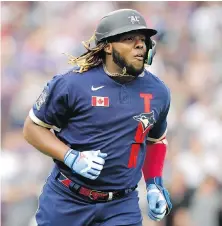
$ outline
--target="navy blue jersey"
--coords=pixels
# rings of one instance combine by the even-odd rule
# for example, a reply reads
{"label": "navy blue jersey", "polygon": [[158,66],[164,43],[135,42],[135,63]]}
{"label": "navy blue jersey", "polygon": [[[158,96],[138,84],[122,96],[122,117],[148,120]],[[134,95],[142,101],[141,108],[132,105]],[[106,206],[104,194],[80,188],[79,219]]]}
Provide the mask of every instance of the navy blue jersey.
{"label": "navy blue jersey", "polygon": [[65,74],[55,76],[52,80],[48,82],[43,91],[31,110],[29,115],[34,122],[39,125],[54,130],[56,136],[63,142],[72,148],[79,151],[94,150],[100,150],[108,155],[103,169],[99,177],[95,180],[91,180],[74,173],[63,163],[57,160],[55,162],[63,173],[75,182],[90,188],[98,190],[109,190],[129,188],[135,186],[141,178],[142,174],[141,169],[145,158],[146,146],[146,140],[155,141],[166,135],[167,123],[166,118],[168,113],[170,102],[170,94],[168,89],[161,80],[146,70],[136,79],[126,84],[119,84],[109,77],[104,71],[102,65],[81,74],[71,71]]}

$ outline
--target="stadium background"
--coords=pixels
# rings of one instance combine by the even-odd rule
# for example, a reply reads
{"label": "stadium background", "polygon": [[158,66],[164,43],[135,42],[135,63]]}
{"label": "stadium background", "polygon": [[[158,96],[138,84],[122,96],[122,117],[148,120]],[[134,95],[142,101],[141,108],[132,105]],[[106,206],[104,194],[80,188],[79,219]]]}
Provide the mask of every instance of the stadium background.
{"label": "stadium background", "polygon": [[172,103],[169,115],[169,125],[168,132],[169,150],[164,171],[165,182],[170,191],[174,208],[169,217],[164,221],[157,223],[150,222],[146,214],[146,206],[145,188],[142,180],[139,187],[140,193],[140,203],[144,218],[144,226],[221,226],[222,196],[222,73],[221,65],[222,59],[222,3],[218,2],[1,2],[1,72],[2,76],[1,99],[2,114],[1,123],[2,158],[1,167],[2,186],[1,205],[1,226],[35,226],[33,217],[38,204],[37,199],[52,164],[52,160],[41,154],[25,142],[22,135],[22,126],[30,108],[40,93],[45,82],[57,73],[68,69],[67,59],[63,52],[78,55],[84,51],[80,41],[89,39],[92,34],[99,19],[107,13],[113,10],[123,8],[131,8],[139,10],[145,17],[148,22],[152,21],[153,26],[160,32],[155,38],[158,44],[157,54],[150,70],[155,73],[170,87],[172,94]]}

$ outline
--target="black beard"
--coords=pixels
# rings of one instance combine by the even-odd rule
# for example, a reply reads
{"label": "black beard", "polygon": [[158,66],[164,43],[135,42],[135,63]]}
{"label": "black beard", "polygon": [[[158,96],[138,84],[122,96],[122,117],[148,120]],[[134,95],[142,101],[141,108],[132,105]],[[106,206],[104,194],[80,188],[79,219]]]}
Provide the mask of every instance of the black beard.
{"label": "black beard", "polygon": [[[132,75],[132,76],[136,77],[141,74],[144,70],[144,66],[140,69],[139,70],[134,68],[133,65],[129,65],[124,58],[120,56],[119,52],[113,48],[112,55],[114,63],[117,64],[120,68],[124,69],[125,66],[126,70],[126,74]],[[145,64],[145,59],[144,62]]]}

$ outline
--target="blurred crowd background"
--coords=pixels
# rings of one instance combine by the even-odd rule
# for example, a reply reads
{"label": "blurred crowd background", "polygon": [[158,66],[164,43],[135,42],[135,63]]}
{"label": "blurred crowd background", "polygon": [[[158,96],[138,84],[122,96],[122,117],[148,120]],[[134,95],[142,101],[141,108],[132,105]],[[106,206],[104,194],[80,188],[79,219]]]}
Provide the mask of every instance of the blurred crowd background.
{"label": "blurred crowd background", "polygon": [[52,159],[41,154],[23,140],[22,131],[24,120],[33,104],[41,92],[45,83],[56,74],[68,70],[67,57],[62,53],[67,53],[77,56],[85,51],[80,41],[87,40],[91,37],[100,18],[113,10],[123,8],[132,8],[141,12],[149,23],[160,32],[155,38],[157,42],[157,53],[152,66],[147,69],[161,78],[171,88],[172,102],[168,119],[169,123],[168,134],[169,147],[164,172],[165,183],[170,192],[174,208],[170,215],[164,221],[157,223],[150,222],[146,214],[147,204],[145,186],[142,180],[139,187],[140,203],[144,218],[144,226],[222,226],[222,220],[222,62],[222,3],[218,2],[1,2],[1,75],[2,80],[1,93],[1,155],[2,159],[1,164],[2,191],[1,198],[1,226],[35,226],[34,215],[38,205],[38,196],[52,165]]}

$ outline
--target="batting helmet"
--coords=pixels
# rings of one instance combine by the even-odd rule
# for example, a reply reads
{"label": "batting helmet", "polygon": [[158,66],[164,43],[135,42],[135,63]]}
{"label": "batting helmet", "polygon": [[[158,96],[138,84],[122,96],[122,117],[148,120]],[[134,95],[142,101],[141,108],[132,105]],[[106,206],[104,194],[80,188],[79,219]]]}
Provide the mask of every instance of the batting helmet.
{"label": "batting helmet", "polygon": [[154,54],[152,40],[151,42],[150,37],[158,33],[157,32],[157,31],[153,29],[148,28],[144,18],[143,17],[138,11],[130,9],[121,9],[112,12],[102,18],[99,23],[96,29],[95,34],[95,38],[96,44],[97,44],[103,41],[111,39],[116,36],[127,32],[141,30],[146,37],[148,41],[147,45],[148,49],[147,58],[146,62],[151,65]]}

